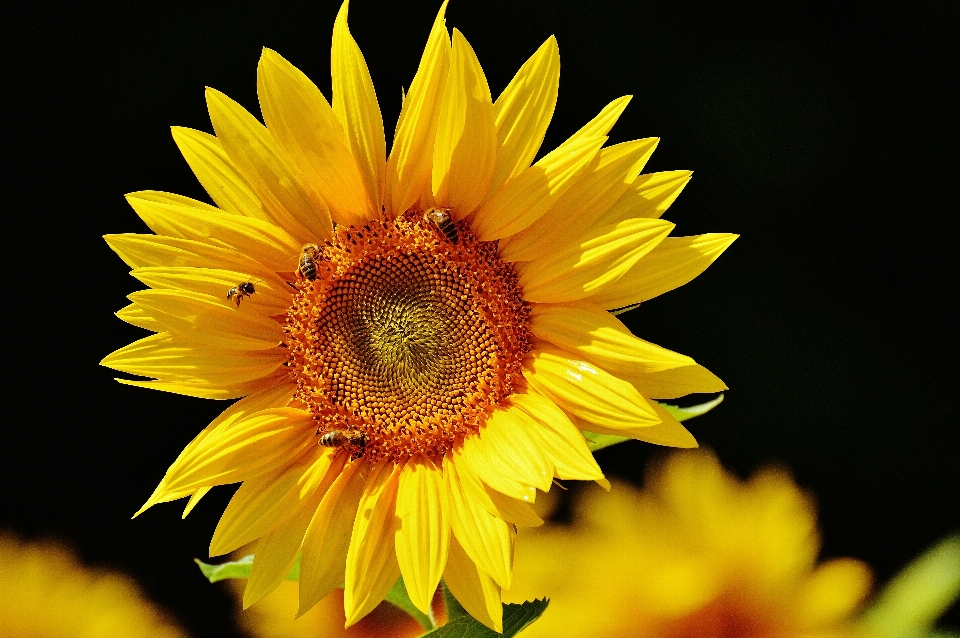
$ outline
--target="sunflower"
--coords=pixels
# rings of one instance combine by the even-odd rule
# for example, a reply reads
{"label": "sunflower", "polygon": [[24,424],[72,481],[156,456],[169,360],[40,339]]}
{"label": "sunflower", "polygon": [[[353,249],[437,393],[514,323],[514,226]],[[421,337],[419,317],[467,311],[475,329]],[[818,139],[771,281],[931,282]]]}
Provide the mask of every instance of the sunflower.
{"label": "sunflower", "polygon": [[[646,487],[640,491],[622,484],[603,499],[584,495],[576,503],[571,527],[536,531],[521,538],[517,550],[517,578],[505,598],[518,600],[531,593],[552,597],[549,611],[525,632],[526,636],[592,636],[599,638],[638,636],[654,638],[833,638],[862,636],[854,615],[870,588],[870,571],[864,563],[843,557],[816,564],[819,541],[812,502],[782,469],[766,468],[744,482],[725,472],[714,455],[700,451],[676,453],[650,471]],[[603,609],[616,609],[617,614],[583,613]],[[578,578],[564,578],[568,572],[578,573]]]}
{"label": "sunflower", "polygon": [[86,567],[80,563],[72,551],[53,541],[25,542],[8,533],[0,533],[0,636],[14,638],[115,638],[119,636],[149,636],[153,638],[187,638],[185,634],[159,609],[142,597],[137,586],[130,578],[117,572]]}
{"label": "sunflower", "polygon": [[561,145],[534,162],[559,92],[559,53],[552,36],[528,60],[494,103],[475,53],[460,31],[447,32],[442,5],[404,102],[388,158],[378,101],[363,57],[348,29],[346,2],[335,20],[332,49],[332,106],[305,75],[272,50],[264,50],[258,69],[258,92],[265,125],[224,94],[208,88],[206,96],[215,135],[175,127],[173,137],[215,206],[165,192],[137,192],[126,198],[154,234],[109,235],[105,240],[149,289],[132,293],[119,318],[157,333],[106,356],[103,365],[152,380],[120,380],[127,384],[206,398],[239,399],[188,444],[144,506],[189,496],[187,511],[214,485],[242,482],[213,535],[210,555],[220,555],[260,539],[243,603],[248,606],[275,588],[302,553],[299,610],[303,613],[341,584],[348,626],[374,608],[401,574],[413,603],[425,611],[441,578],[468,611],[491,628],[501,629],[501,589],[511,585],[514,526],[540,525],[529,504],[557,478],[605,481],[581,431],[626,435],[664,445],[695,447],[695,439],[652,399],[723,390],[725,384],[690,358],[638,339],[608,310],[643,302],[698,276],[736,237],[728,234],[667,238],[674,225],[659,218],[691,177],[686,171],[640,175],[658,140],[644,139],[606,147],[607,135],[630,98],[616,99]]}

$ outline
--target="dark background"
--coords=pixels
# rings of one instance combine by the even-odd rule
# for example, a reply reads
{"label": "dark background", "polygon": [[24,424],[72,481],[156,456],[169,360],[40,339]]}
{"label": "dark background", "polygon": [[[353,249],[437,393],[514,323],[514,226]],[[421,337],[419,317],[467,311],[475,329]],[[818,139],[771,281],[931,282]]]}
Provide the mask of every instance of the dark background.
{"label": "dark background", "polygon": [[[957,312],[950,309],[957,290],[958,141],[956,100],[958,12],[954,2],[860,2],[829,10],[806,3],[493,1],[453,0],[447,23],[462,30],[476,50],[495,96],[548,35],[557,34],[562,58],[561,98],[543,149],[553,148],[616,96],[636,96],[613,132],[611,142],[658,135],[663,141],[645,171],[692,169],[696,176],[667,215],[681,235],[735,231],[743,236],[703,277],[632,312],[627,321],[642,338],[694,356],[732,387],[722,407],[690,425],[697,438],[743,477],[767,462],[782,463],[818,498],[824,557],[850,555],[869,561],[881,582],[932,542],[960,527],[960,481],[957,470]],[[71,543],[87,561],[129,572],[196,637],[234,636],[225,589],[205,583],[190,560],[204,552],[231,488],[215,489],[186,521],[179,520],[182,503],[157,507],[130,521],[184,445],[226,404],[119,386],[99,359],[145,333],[112,317],[137,285],[99,236],[145,230],[121,195],[152,188],[207,199],[169,136],[170,124],[211,131],[202,91],[206,84],[220,89],[257,114],[255,70],[261,46],[273,47],[312,77],[329,98],[329,38],[338,2],[324,2],[19,4],[4,20],[14,39],[4,43],[3,166],[7,397],[2,446],[0,526],[27,537],[54,536]],[[350,25],[372,71],[389,139],[399,111],[401,89],[413,77],[438,1],[390,3],[355,0]],[[632,442],[599,454],[608,473],[639,481],[655,447]],[[955,606],[949,624],[960,626]]]}

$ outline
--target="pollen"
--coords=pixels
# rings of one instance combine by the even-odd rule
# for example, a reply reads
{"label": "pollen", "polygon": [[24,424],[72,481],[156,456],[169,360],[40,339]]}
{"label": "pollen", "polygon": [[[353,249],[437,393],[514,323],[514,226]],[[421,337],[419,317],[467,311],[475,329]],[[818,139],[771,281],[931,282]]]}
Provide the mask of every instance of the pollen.
{"label": "pollen", "polygon": [[401,463],[413,457],[441,458],[461,439],[478,431],[489,414],[523,384],[521,361],[531,347],[528,304],[523,301],[514,267],[498,258],[496,242],[476,241],[465,222],[449,222],[443,230],[421,211],[410,211],[396,218],[372,221],[362,226],[337,226],[333,237],[315,251],[316,279],[299,278],[285,328],[285,344],[289,350],[288,367],[298,386],[294,398],[316,418],[318,435],[339,431],[355,456]]}

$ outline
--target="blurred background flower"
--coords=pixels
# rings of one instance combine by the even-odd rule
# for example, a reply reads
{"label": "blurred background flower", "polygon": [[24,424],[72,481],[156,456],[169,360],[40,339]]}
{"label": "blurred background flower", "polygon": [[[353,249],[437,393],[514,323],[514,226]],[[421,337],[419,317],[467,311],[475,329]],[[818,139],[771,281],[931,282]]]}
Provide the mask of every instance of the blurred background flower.
{"label": "blurred background flower", "polygon": [[573,504],[572,523],[565,528],[553,526],[527,530],[518,538],[515,585],[503,598],[516,602],[546,594],[552,601],[546,614],[526,632],[525,636],[575,636],[667,638],[747,638],[832,637],[854,635],[852,618],[869,591],[871,578],[867,565],[854,559],[837,559],[817,564],[820,543],[812,500],[797,487],[785,470],[765,468],[744,482],[725,471],[712,453],[688,452],[671,455],[650,470],[643,491],[618,482],[609,495],[595,489],[582,491]]}
{"label": "blurred background flower", "polygon": [[235,579],[227,581],[236,601],[237,623],[245,634],[254,638],[413,638],[423,633],[422,627],[411,617],[404,612],[384,601],[372,612],[350,627],[344,629],[343,589],[336,589],[301,617],[296,619],[298,604],[298,583],[286,580],[274,591],[246,610],[242,610],[243,591],[246,585],[246,580]]}
{"label": "blurred background flower", "polygon": [[27,542],[0,530],[0,636],[7,638],[110,638],[133,637],[156,638],[186,638],[186,634],[161,610],[143,597],[136,583],[130,578],[118,572],[87,567],[66,547],[51,541]]}

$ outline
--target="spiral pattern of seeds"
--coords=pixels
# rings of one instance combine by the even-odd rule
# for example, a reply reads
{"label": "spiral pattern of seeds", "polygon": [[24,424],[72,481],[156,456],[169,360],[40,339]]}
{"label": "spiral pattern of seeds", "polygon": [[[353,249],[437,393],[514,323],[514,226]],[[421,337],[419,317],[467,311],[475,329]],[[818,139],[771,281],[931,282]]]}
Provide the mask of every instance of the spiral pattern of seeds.
{"label": "spiral pattern of seeds", "polygon": [[419,455],[438,460],[460,439],[477,431],[491,411],[522,384],[521,361],[530,348],[527,304],[523,302],[514,268],[498,258],[496,242],[476,242],[463,222],[458,222],[459,243],[446,242],[440,230],[423,219],[422,213],[412,211],[396,219],[373,221],[361,228],[338,226],[333,238],[318,249],[316,280],[301,279],[287,318],[285,341],[291,355],[287,364],[298,386],[295,398],[315,416],[320,432],[343,431],[365,442],[352,452],[376,460],[387,458],[398,463]]}

